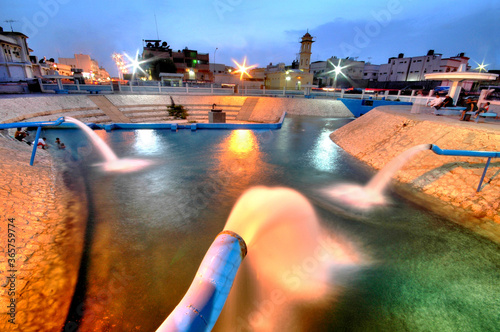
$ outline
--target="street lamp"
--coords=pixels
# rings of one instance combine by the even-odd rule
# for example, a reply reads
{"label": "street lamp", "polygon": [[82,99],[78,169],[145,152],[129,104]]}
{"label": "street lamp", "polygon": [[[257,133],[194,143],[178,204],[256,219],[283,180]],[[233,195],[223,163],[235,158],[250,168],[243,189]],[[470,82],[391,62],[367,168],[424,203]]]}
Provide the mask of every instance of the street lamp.
{"label": "street lamp", "polygon": [[214,56],[213,63],[214,67],[213,69],[214,73],[214,77],[213,78],[215,84],[215,78],[216,68],[216,64],[215,60],[216,52],[218,49],[217,47],[214,51]]}
{"label": "street lamp", "polygon": [[288,83],[291,79],[291,78],[290,76],[286,76],[286,80],[284,89],[284,93],[286,96],[286,91]]}
{"label": "street lamp", "polygon": [[250,66],[246,66],[246,56],[243,61],[243,64],[239,64],[236,60],[232,59],[232,60],[238,68],[235,72],[234,70],[234,74],[240,73],[240,82],[242,82],[243,87],[244,85],[244,79],[243,81],[244,75],[246,75],[250,78],[252,78],[252,76],[247,72],[250,70],[258,66],[255,64]]}

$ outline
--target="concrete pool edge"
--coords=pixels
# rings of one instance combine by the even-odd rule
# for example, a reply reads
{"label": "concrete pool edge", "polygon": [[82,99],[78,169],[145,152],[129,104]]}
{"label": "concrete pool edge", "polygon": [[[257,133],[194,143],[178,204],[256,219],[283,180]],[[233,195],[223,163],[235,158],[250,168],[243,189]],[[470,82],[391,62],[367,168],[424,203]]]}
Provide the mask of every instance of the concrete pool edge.
{"label": "concrete pool edge", "polygon": [[[486,161],[486,158],[438,156],[431,152],[421,152],[404,166],[394,177],[398,184],[396,190],[408,199],[431,210],[436,213],[475,231],[500,244],[500,216],[499,212],[500,192],[500,179],[498,175],[500,161],[494,159],[486,177],[486,182],[481,192],[475,192]],[[500,151],[500,131],[492,125],[486,126],[474,126],[468,123],[461,124],[458,120],[435,117],[421,116],[392,108],[379,108],[373,110],[331,134],[331,139],[347,152],[366,164],[376,169],[380,169],[397,155],[418,144],[436,144],[443,148],[488,151]]]}
{"label": "concrete pool edge", "polygon": [[[169,95],[107,95],[101,97],[105,98],[114,109],[114,113],[121,114],[129,118],[130,123],[161,123],[194,121],[198,123],[208,123],[208,113],[214,103],[227,114],[227,122],[276,123],[285,110],[288,114],[340,118],[349,118],[354,116],[341,101],[332,100],[237,96],[195,96],[173,95],[175,103],[185,106],[190,114],[185,121],[175,120],[168,116],[167,107],[171,102]],[[7,123],[27,121],[50,121],[62,116],[72,116],[86,123],[94,123],[102,125],[114,122],[125,122],[112,119],[112,114],[104,107],[100,108],[88,95],[59,95],[55,96],[33,95],[26,95],[21,97],[0,97],[0,123]]]}

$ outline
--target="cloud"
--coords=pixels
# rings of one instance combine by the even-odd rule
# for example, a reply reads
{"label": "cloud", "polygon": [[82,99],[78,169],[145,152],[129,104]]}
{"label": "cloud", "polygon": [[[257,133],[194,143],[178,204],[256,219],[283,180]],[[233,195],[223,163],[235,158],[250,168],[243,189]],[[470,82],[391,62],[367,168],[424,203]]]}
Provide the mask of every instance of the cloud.
{"label": "cloud", "polygon": [[[401,0],[368,1],[356,0],[328,2],[310,2],[304,9],[300,0],[290,0],[285,7],[282,2],[231,0],[217,0],[230,6],[220,19],[213,1],[173,2],[146,0],[140,2],[100,1],[75,1],[43,0],[25,1],[31,5],[20,5],[16,2],[1,0],[4,19],[18,20],[13,29],[21,28],[23,17],[32,20],[45,12],[51,19],[37,28],[37,34],[29,34],[29,45],[39,57],[70,57],[75,53],[88,53],[115,76],[116,70],[110,56],[114,51],[133,54],[142,47],[142,39],[157,38],[154,16],[156,14],[159,38],[168,42],[174,50],[188,47],[209,54],[212,61],[214,49],[218,48],[216,61],[231,65],[231,58],[240,59],[247,54],[249,62],[264,66],[271,62],[275,63],[282,62],[289,64],[294,60],[300,48],[299,39],[308,30],[317,39],[312,48],[312,61],[324,60],[332,56],[346,57],[351,56],[377,64],[386,63],[388,58],[403,53],[408,56],[424,55],[430,48],[446,57],[463,52],[473,60],[490,64],[489,69],[500,69],[497,15],[500,8],[500,0],[485,0],[475,3],[463,0],[419,1]],[[61,2],[58,8],[47,9],[45,3]]]}
{"label": "cloud", "polygon": [[414,56],[425,55],[430,48],[446,57],[453,56],[461,52],[474,59],[488,58],[487,62],[491,64],[490,68],[498,68],[500,64],[497,51],[499,42],[491,30],[495,25],[496,19],[494,15],[487,15],[480,11],[472,11],[466,15],[460,16],[432,14],[415,20],[393,18],[384,23],[374,18],[367,20],[357,20],[339,19],[320,25],[310,31],[316,38],[316,42],[313,46],[313,61],[318,56],[322,61],[331,56],[346,57],[357,57],[365,61],[371,58],[373,63],[377,64],[386,63],[388,58],[403,53],[407,56]]}

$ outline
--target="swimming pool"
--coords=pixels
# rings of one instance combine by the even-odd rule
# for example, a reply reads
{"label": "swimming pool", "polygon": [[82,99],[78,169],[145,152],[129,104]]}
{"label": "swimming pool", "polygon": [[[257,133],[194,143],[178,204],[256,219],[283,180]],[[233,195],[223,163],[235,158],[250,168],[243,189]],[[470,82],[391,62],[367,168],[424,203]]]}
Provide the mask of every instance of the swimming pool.
{"label": "swimming pool", "polygon": [[66,151],[51,151],[71,163],[76,175],[85,177],[89,200],[91,237],[85,276],[79,285],[80,298],[76,299],[69,319],[80,319],[82,311],[81,303],[85,303],[81,331],[154,331],[178,303],[189,286],[203,256],[217,234],[221,231],[234,204],[244,190],[255,185],[291,187],[312,198],[324,232],[338,236],[356,248],[365,263],[338,269],[330,285],[333,292],[317,301],[295,301],[292,308],[286,301],[267,301],[267,297],[254,298],[255,283],[251,280],[238,280],[239,303],[229,302],[231,308],[225,308],[216,330],[297,331],[366,330],[418,331],[495,330],[499,321],[500,277],[500,253],[499,246],[459,226],[420,209],[394,194],[390,194],[393,204],[387,209],[373,211],[363,219],[337,213],[314,200],[320,189],[338,182],[367,183],[372,172],[333,143],[328,134],[351,120],[293,117],[287,117],[281,130],[240,130],[156,131],[150,130],[97,132],[119,156],[155,159],[157,165],[138,173],[106,175],[91,165],[101,160],[79,130],[47,130],[44,134],[51,143],[57,135],[68,147]]}

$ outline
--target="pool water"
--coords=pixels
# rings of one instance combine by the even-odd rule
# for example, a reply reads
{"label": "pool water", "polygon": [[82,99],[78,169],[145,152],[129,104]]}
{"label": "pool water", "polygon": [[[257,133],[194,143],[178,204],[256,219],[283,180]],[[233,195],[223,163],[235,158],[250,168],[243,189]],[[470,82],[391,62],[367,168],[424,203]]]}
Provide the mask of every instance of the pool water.
{"label": "pool water", "polygon": [[328,331],[339,330],[362,331],[496,331],[500,321],[500,249],[498,245],[414,205],[389,192],[392,205],[386,209],[378,209],[361,216],[339,213],[317,200],[320,190],[339,182],[367,183],[373,172],[329,140],[330,133],[352,120],[303,117],[287,117],[282,129],[274,131],[264,130],[181,130],[177,132],[151,130],[96,132],[119,156],[155,160],[155,165],[140,172],[123,174],[106,174],[94,165],[102,159],[79,130],[46,130],[43,135],[52,143],[58,136],[68,147],[65,151],[51,149],[52,153],[70,165],[75,177],[84,177],[89,198],[88,243],[76,296],[68,320],[79,321],[81,331],[154,331],[174,308],[187,290],[206,251],[223,227],[236,200],[246,189],[257,185],[290,187],[311,198],[325,233],[333,234],[350,243],[365,261],[353,269],[340,269],[332,282],[332,293],[316,302],[294,303],[294,306],[256,302],[249,291],[238,289],[243,303],[224,310],[221,322],[215,326],[217,331]]}

